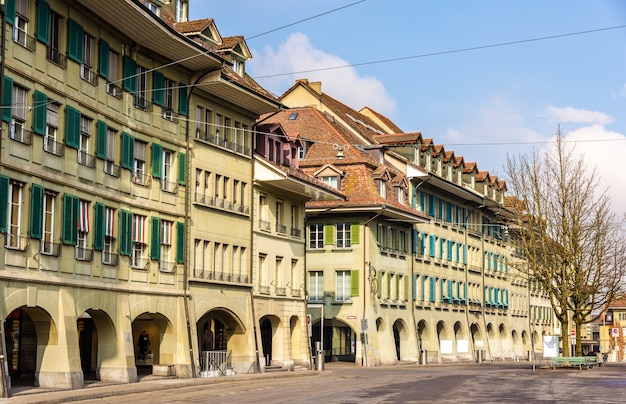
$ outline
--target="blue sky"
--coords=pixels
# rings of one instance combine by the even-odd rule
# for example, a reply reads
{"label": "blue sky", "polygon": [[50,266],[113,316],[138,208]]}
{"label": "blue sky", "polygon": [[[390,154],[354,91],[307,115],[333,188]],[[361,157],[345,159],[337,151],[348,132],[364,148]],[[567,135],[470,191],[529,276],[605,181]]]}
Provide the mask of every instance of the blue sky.
{"label": "blue sky", "polygon": [[[626,2],[618,0],[433,1],[419,0],[237,0],[223,1],[191,0],[190,19],[213,18],[222,36],[244,35],[254,57],[247,65],[247,72],[268,90],[280,95],[300,77],[322,82],[323,91],[357,110],[364,106],[372,107],[387,116],[406,132],[418,131],[469,161],[476,161],[480,170],[486,170],[506,179],[504,167],[506,155],[547,149],[559,125],[577,153],[583,153],[589,170],[596,169],[613,200],[615,211],[626,212],[626,183],[622,174],[626,142],[626,28],[602,29],[626,25]],[[512,42],[522,42],[505,46],[493,46]]]}

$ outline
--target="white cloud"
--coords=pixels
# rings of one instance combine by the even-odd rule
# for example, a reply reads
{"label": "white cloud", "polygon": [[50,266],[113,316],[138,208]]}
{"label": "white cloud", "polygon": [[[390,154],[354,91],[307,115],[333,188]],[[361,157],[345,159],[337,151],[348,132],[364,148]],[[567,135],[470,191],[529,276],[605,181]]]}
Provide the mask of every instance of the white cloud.
{"label": "white cloud", "polygon": [[329,54],[313,47],[307,36],[301,33],[296,33],[290,35],[276,50],[271,47],[266,47],[260,52],[254,51],[254,57],[248,65],[248,72],[254,77],[262,77],[295,72],[290,74],[257,79],[263,86],[276,94],[280,94],[293,85],[296,79],[306,78],[310,81],[321,81],[324,92],[357,110],[363,107],[368,106],[387,116],[392,115],[396,108],[396,103],[387,92],[382,82],[375,78],[360,76],[357,70],[352,67],[348,67],[337,69],[328,69],[331,67],[348,66],[350,63],[337,56]]}
{"label": "white cloud", "polygon": [[581,156],[584,160],[588,176],[595,170],[600,179],[598,191],[602,192],[606,190],[612,201],[613,210],[620,215],[626,211],[626,187],[624,187],[622,156],[626,155],[626,136],[620,133],[608,131],[603,125],[595,124],[576,129],[567,133],[563,133],[564,139],[573,149],[575,155]]}
{"label": "white cloud", "polygon": [[614,118],[602,112],[592,111],[570,107],[562,107],[548,106],[545,110],[547,117],[552,120],[559,123],[597,124],[606,125],[614,122]]}
{"label": "white cloud", "polygon": [[625,84],[617,91],[613,91],[613,98],[626,98],[626,84]]}

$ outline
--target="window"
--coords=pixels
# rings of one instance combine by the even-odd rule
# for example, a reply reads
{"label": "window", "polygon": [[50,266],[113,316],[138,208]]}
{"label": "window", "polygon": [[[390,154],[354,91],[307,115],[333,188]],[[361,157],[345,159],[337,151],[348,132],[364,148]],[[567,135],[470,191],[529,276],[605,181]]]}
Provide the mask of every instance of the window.
{"label": "window", "polygon": [[405,189],[401,187],[396,187],[397,193],[397,201],[402,204],[404,204],[406,199],[405,196]]}
{"label": "window", "polygon": [[267,258],[266,254],[259,253],[258,271],[259,275],[259,285],[261,293],[269,293],[269,278],[267,262]]}
{"label": "window", "polygon": [[351,284],[350,271],[337,271],[336,276],[335,301],[349,301],[351,297]]}
{"label": "window", "polygon": [[323,230],[323,224],[318,223],[316,224],[311,224],[309,227],[309,249],[321,249],[324,247]]}
{"label": "window", "polygon": [[379,195],[384,198],[388,197],[387,196],[386,191],[386,182],[382,180],[378,180],[378,185]]}
{"label": "window", "polygon": [[136,69],[136,90],[134,94],[134,103],[135,107],[146,110],[148,107],[148,97],[147,99],[148,89],[147,87],[148,83],[148,71],[145,67],[137,66]]}
{"label": "window", "polygon": [[42,227],[41,254],[54,255],[55,251],[54,241],[54,214],[56,193],[46,190],[44,193],[43,198],[42,214],[43,214]]}
{"label": "window", "polygon": [[300,159],[304,159],[305,157],[305,148],[303,147],[299,147],[298,150],[298,158]]}
{"label": "window", "polygon": [[75,251],[75,257],[77,260],[90,261],[92,256],[91,251],[87,249],[87,237],[90,229],[89,222],[89,201],[79,200],[79,207],[77,227],[77,241]]}
{"label": "window", "polygon": [[104,171],[108,174],[115,176],[119,176],[119,166],[115,166],[116,144],[116,131],[111,128],[107,128],[106,135],[106,158],[104,166]]}
{"label": "window", "polygon": [[143,3],[151,12],[158,16],[160,16],[161,12],[161,8],[155,3],[153,1],[145,0],[143,2]]}
{"label": "window", "polygon": [[145,170],[146,160],[146,148],[147,144],[141,141],[135,140],[133,148],[134,157],[133,164],[133,171],[132,176],[134,184],[146,185],[146,174]]}
{"label": "window", "polygon": [[324,301],[323,271],[309,271],[309,281],[308,300],[313,301]]}
{"label": "window", "polygon": [[165,220],[161,220],[160,237],[160,270],[171,270],[172,268],[171,252],[172,246],[172,238],[173,222]]}
{"label": "window", "polygon": [[324,176],[319,178],[323,181],[323,183],[335,188],[338,188],[338,177],[336,176]]}
{"label": "window", "polygon": [[23,205],[23,183],[11,180],[8,187],[8,209],[6,241],[6,247],[12,249],[17,249],[22,250],[25,246],[21,237],[21,215],[22,213],[21,208]]}
{"label": "window", "polygon": [[283,264],[283,257],[277,256],[275,264],[275,280],[276,294],[285,294],[284,283],[284,276],[285,276]]}
{"label": "window", "polygon": [[336,223],[336,229],[337,237],[336,244],[337,248],[349,248],[351,245],[351,223]]}
{"label": "window", "polygon": [[107,207],[105,208],[104,231],[104,240],[102,254],[102,263],[109,265],[117,265],[117,254],[114,253],[115,242],[114,233],[114,227],[115,209]]}
{"label": "window", "polygon": [[25,129],[26,114],[27,110],[26,100],[27,90],[21,86],[13,85],[12,92],[12,102],[11,111],[12,113],[9,131],[9,135],[11,139],[27,144],[30,144],[28,133]]}
{"label": "window", "polygon": [[215,130],[215,136],[216,144],[221,145],[222,145],[221,136],[222,128],[223,116],[220,114],[216,114],[215,117],[215,126],[214,124]]}
{"label": "window", "polygon": [[58,121],[58,114],[59,104],[58,104],[50,100],[46,106],[46,128],[44,140],[44,150],[49,153],[60,156],[63,156],[63,144],[57,143]]}
{"label": "window", "polygon": [[146,216],[137,215],[133,214],[132,216],[131,251],[130,259],[131,261],[131,266],[135,268],[142,268],[145,264],[143,260],[143,253],[145,246],[144,236],[145,222]]}
{"label": "window", "polygon": [[90,148],[90,139],[91,135],[92,119],[81,115],[80,122],[80,132],[78,152],[78,160],[79,164],[84,165],[90,167],[95,167],[95,161],[94,156],[89,154]]}
{"label": "window", "polygon": [[108,75],[106,89],[108,94],[121,98],[122,94],[121,88],[117,85],[119,78],[118,68],[119,60],[119,54],[110,49],[109,48],[108,53]]}
{"label": "window", "polygon": [[168,192],[175,192],[176,188],[176,183],[173,179],[172,167],[173,161],[173,153],[167,150],[163,150],[162,155],[161,181],[161,190]]}
{"label": "window", "polygon": [[30,49],[34,49],[34,45],[29,44],[28,27],[30,13],[29,6],[29,0],[15,0],[15,18],[13,26],[12,37],[13,41],[22,46],[26,47]]}
{"label": "window", "polygon": [[94,70],[94,61],[95,45],[95,41],[94,37],[84,32],[83,37],[83,57],[80,74],[82,79],[86,81],[91,84],[96,85],[98,76]]}
{"label": "window", "polygon": [[62,20],[61,16],[50,10],[49,15],[49,40],[47,44],[47,58],[52,62],[58,65],[64,65],[65,61],[64,57],[61,53],[60,45],[61,43],[61,27],[62,25],[61,20]]}
{"label": "window", "polygon": [[165,78],[164,81],[164,93],[163,114],[163,118],[169,119],[173,119],[172,111],[174,110],[174,89],[176,86],[175,82],[169,79]]}
{"label": "window", "polygon": [[287,227],[282,224],[283,209],[283,205],[282,201],[277,201],[275,207],[275,220],[276,230],[277,232],[282,234],[286,233],[286,228]]}
{"label": "window", "polygon": [[176,0],[175,7],[175,12],[176,22],[182,22],[187,21],[187,1],[183,0]]}

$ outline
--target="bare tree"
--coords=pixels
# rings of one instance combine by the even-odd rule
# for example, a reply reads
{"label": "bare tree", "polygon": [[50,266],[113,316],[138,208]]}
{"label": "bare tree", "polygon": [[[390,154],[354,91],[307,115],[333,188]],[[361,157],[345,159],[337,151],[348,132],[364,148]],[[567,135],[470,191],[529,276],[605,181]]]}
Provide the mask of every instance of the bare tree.
{"label": "bare tree", "polygon": [[[613,300],[621,293],[625,271],[625,252],[624,219],[620,220],[612,210],[610,197],[599,189],[599,179],[594,170],[587,172],[583,158],[576,158],[571,147],[566,146],[559,127],[556,136],[556,143],[553,151],[543,154],[535,152],[530,155],[507,157],[507,187],[518,202],[511,205],[516,224],[512,232],[525,259],[518,266],[518,270],[530,280],[538,282],[551,298],[552,307],[564,333],[569,333],[571,320],[576,331],[576,355],[582,355],[581,332],[582,325],[595,321]],[[570,347],[564,338],[563,349],[564,356],[570,356]]]}

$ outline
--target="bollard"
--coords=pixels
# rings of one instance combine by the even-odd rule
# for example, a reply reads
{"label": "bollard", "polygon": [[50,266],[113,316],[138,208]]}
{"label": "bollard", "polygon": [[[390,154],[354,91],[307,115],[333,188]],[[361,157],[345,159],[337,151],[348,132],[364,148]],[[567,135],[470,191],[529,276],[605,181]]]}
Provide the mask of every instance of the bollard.
{"label": "bollard", "polygon": [[324,369],[324,351],[320,350],[318,352],[317,350],[316,361],[316,370],[321,371],[325,370]]}

